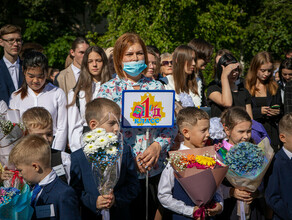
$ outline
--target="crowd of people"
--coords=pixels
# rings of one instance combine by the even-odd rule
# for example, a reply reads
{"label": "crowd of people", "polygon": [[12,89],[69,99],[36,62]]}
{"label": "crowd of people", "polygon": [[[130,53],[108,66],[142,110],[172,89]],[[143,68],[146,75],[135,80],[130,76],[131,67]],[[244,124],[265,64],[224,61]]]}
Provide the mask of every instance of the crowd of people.
{"label": "crowd of people", "polygon": [[[146,46],[138,34],[126,33],[118,38],[113,48],[102,48],[98,46],[90,46],[85,38],[77,36],[72,45],[63,71],[48,67],[48,59],[42,52],[39,46],[22,50],[23,41],[20,28],[15,25],[5,25],[0,30],[0,44],[4,50],[4,55],[0,62],[0,108],[2,115],[8,109],[18,109],[25,128],[25,135],[10,152],[9,160],[32,187],[33,196],[31,205],[34,209],[33,219],[47,217],[51,219],[106,219],[108,209],[111,219],[146,219],[146,175],[149,188],[148,211],[148,219],[192,219],[198,207],[187,195],[176,180],[173,169],[170,165],[166,165],[169,150],[201,148],[210,142],[210,118],[220,117],[226,136],[221,143],[229,147],[242,142],[258,142],[264,137],[268,137],[276,156],[260,187],[254,193],[234,187],[225,179],[213,197],[216,206],[205,210],[206,217],[212,219],[238,219],[236,201],[241,200],[251,205],[250,219],[292,219],[292,193],[291,189],[292,171],[292,50],[288,51],[278,68],[274,69],[274,62],[270,52],[260,51],[252,59],[246,76],[243,76],[243,66],[228,49],[218,50],[214,60],[214,80],[207,85],[203,75],[206,65],[211,62],[214,47],[203,39],[193,39],[186,45],[180,45],[173,51],[163,54],[153,45]],[[149,146],[147,145],[145,128],[120,128],[122,97],[122,92],[126,90],[165,90],[175,90],[175,126],[170,128],[149,128]],[[118,181],[112,192],[106,195],[101,195],[90,164],[83,153],[82,135],[86,132],[98,128],[103,128],[108,132],[123,133],[123,152]],[[38,207],[52,204],[54,208],[54,215],[42,216]],[[2,164],[1,181],[11,178],[13,172],[9,171],[6,164]],[[56,172],[52,167],[62,166],[65,172]],[[251,134],[255,127],[262,129],[256,135]]]}

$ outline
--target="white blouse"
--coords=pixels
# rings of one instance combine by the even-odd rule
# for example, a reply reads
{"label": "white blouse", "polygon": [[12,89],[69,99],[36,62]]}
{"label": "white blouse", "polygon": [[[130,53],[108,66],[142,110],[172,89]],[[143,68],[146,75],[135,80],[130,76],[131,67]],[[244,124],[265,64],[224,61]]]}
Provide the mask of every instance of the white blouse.
{"label": "white blouse", "polygon": [[[72,152],[73,152],[81,148],[81,138],[83,130],[83,126],[87,126],[86,120],[85,117],[85,109],[86,103],[85,96],[85,92],[81,90],[79,93],[80,112],[76,104],[76,103],[68,108],[68,133],[69,145]],[[100,88],[100,82],[97,83],[93,82],[92,85],[92,100],[96,98],[99,90]],[[73,99],[74,93],[73,89],[71,89],[68,94],[68,101],[69,105],[71,103]]]}
{"label": "white blouse", "polygon": [[[189,95],[190,95],[196,107],[201,106],[202,96],[201,92],[202,90],[202,81],[201,79],[197,77],[196,79],[197,81],[198,89],[198,93],[199,95],[194,94],[192,91],[189,91]],[[175,86],[173,77],[172,75],[168,75],[162,79],[166,84],[167,85],[164,85],[166,90],[175,90]],[[176,101],[180,101],[179,96],[176,92],[175,94],[175,99]]]}
{"label": "white blouse", "polygon": [[37,96],[29,86],[28,88],[28,95],[23,99],[21,99],[21,93],[15,95],[15,91],[11,96],[9,106],[12,109],[20,109],[20,117],[28,109],[34,107],[43,107],[49,111],[52,117],[53,121],[53,130],[54,140],[52,146],[53,149],[64,151],[66,146],[67,138],[67,112],[66,108],[67,102],[65,94],[63,90],[55,86],[50,83],[47,83],[41,93],[40,92]]}

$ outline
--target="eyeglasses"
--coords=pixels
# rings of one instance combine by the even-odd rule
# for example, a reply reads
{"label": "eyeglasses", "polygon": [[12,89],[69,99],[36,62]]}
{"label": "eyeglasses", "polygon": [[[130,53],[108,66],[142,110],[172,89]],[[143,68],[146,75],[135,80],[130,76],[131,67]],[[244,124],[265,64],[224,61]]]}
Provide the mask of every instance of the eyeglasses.
{"label": "eyeglasses", "polygon": [[162,65],[165,66],[170,64],[171,66],[173,62],[171,61],[162,61]]}
{"label": "eyeglasses", "polygon": [[23,42],[21,38],[17,38],[13,39],[14,38],[8,39],[6,39],[2,38],[3,41],[6,41],[9,45],[13,45],[16,41],[17,44],[22,44],[22,42]]}

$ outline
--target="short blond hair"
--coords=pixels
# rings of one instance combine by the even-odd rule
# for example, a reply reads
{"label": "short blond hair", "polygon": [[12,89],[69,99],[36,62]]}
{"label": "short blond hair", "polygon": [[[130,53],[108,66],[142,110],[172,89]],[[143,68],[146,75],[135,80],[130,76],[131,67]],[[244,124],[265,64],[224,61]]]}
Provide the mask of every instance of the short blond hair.
{"label": "short blond hair", "polygon": [[53,124],[53,121],[50,113],[49,112],[49,111],[42,107],[34,107],[25,111],[22,116],[22,120],[25,127],[28,130],[36,128],[43,129],[48,128],[52,128]]}
{"label": "short blond hair", "polygon": [[21,36],[21,28],[19,26],[15,25],[8,24],[4,26],[0,29],[0,38],[1,38],[5,35],[15,33],[19,33]]}
{"label": "short blond hair", "polygon": [[289,114],[284,115],[280,121],[279,124],[279,133],[282,134],[291,134],[292,130],[292,113],[287,113]]}
{"label": "short blond hair", "polygon": [[37,135],[27,135],[21,139],[11,151],[9,157],[9,163],[16,165],[16,166],[20,164],[30,165],[35,162],[40,164],[45,168],[50,168],[51,166],[51,149],[47,141],[43,138]]}
{"label": "short blond hair", "polygon": [[110,112],[114,114],[120,115],[120,113],[121,111],[119,106],[114,101],[104,98],[97,98],[86,104],[85,116],[87,124],[89,125],[89,122],[93,119],[98,120],[96,121],[100,122],[104,116],[105,111],[106,112]]}

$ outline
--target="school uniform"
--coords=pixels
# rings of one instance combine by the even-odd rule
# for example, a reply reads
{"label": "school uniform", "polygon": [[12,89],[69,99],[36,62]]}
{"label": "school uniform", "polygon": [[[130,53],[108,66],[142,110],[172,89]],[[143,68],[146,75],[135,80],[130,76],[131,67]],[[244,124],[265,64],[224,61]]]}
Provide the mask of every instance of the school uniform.
{"label": "school uniform", "polygon": [[[185,219],[193,219],[193,212],[195,205],[184,190],[176,179],[174,175],[174,171],[169,162],[164,170],[163,170],[158,187],[158,198],[160,202],[165,208],[170,210],[173,212],[172,219],[178,220]],[[213,199],[220,203],[223,208],[223,198],[220,190],[217,190],[215,194]],[[180,150],[185,150],[191,148],[186,147],[182,142],[179,149]]]}
{"label": "school uniform", "polygon": [[[91,164],[87,160],[84,154],[83,149],[79,149],[71,154],[71,180],[70,184],[75,190],[83,205],[81,215],[82,213],[82,219],[101,219],[101,210],[96,209],[96,200],[100,194],[98,191],[98,186],[93,175]],[[137,176],[136,169],[132,155],[131,150],[128,146],[124,146],[122,158],[118,171],[119,180],[114,188],[115,203],[110,210],[110,219],[117,219],[126,220],[131,219],[130,214],[129,205],[132,200],[138,195],[139,191],[139,184]]]}
{"label": "school uniform", "polygon": [[[85,92],[81,90],[78,95],[74,104],[68,108],[68,137],[70,149],[73,152],[77,150],[82,146],[81,137],[85,127],[88,127],[85,117],[85,105],[86,107]],[[96,98],[100,88],[100,82],[94,83],[96,82],[92,82],[92,100]],[[74,90],[70,90],[69,94],[68,95],[68,102],[70,105],[72,101],[74,96]]]}
{"label": "school uniform", "polygon": [[58,151],[60,150],[51,149],[51,166],[52,168],[56,173],[59,178],[67,184],[71,183],[70,182],[70,173],[71,159],[70,154],[67,154],[69,153]]}
{"label": "school uniform", "polygon": [[266,201],[269,206],[273,209],[274,213],[273,220],[292,220],[292,190],[291,186],[292,180],[292,153],[283,147],[278,152],[275,156],[275,158],[273,166],[273,170],[269,180],[265,195],[266,195]]}
{"label": "school uniform", "polygon": [[9,102],[9,99],[12,93],[16,90],[22,85],[24,78],[22,71],[22,68],[20,59],[18,58],[16,62],[13,64],[8,61],[3,55],[3,59],[0,60],[0,100],[4,100],[8,106]]}
{"label": "school uniform", "polygon": [[58,178],[56,173],[52,169],[52,172],[45,177],[38,185],[41,186],[41,190],[37,195],[35,200],[32,201],[32,207],[34,208],[34,212],[31,220],[39,219],[46,220],[79,220],[81,219],[78,207],[78,199],[76,194],[74,190]]}
{"label": "school uniform", "polygon": [[66,99],[65,94],[61,89],[56,87],[50,83],[47,83],[41,92],[37,96],[29,86],[27,88],[27,96],[23,99],[21,99],[21,95],[20,93],[16,95],[15,92],[11,95],[9,106],[12,109],[20,109],[20,117],[28,109],[34,107],[43,107],[49,111],[52,117],[53,121],[53,130],[54,140],[52,145],[52,149],[53,148],[64,152],[67,141],[67,109],[66,107],[67,103]]}

